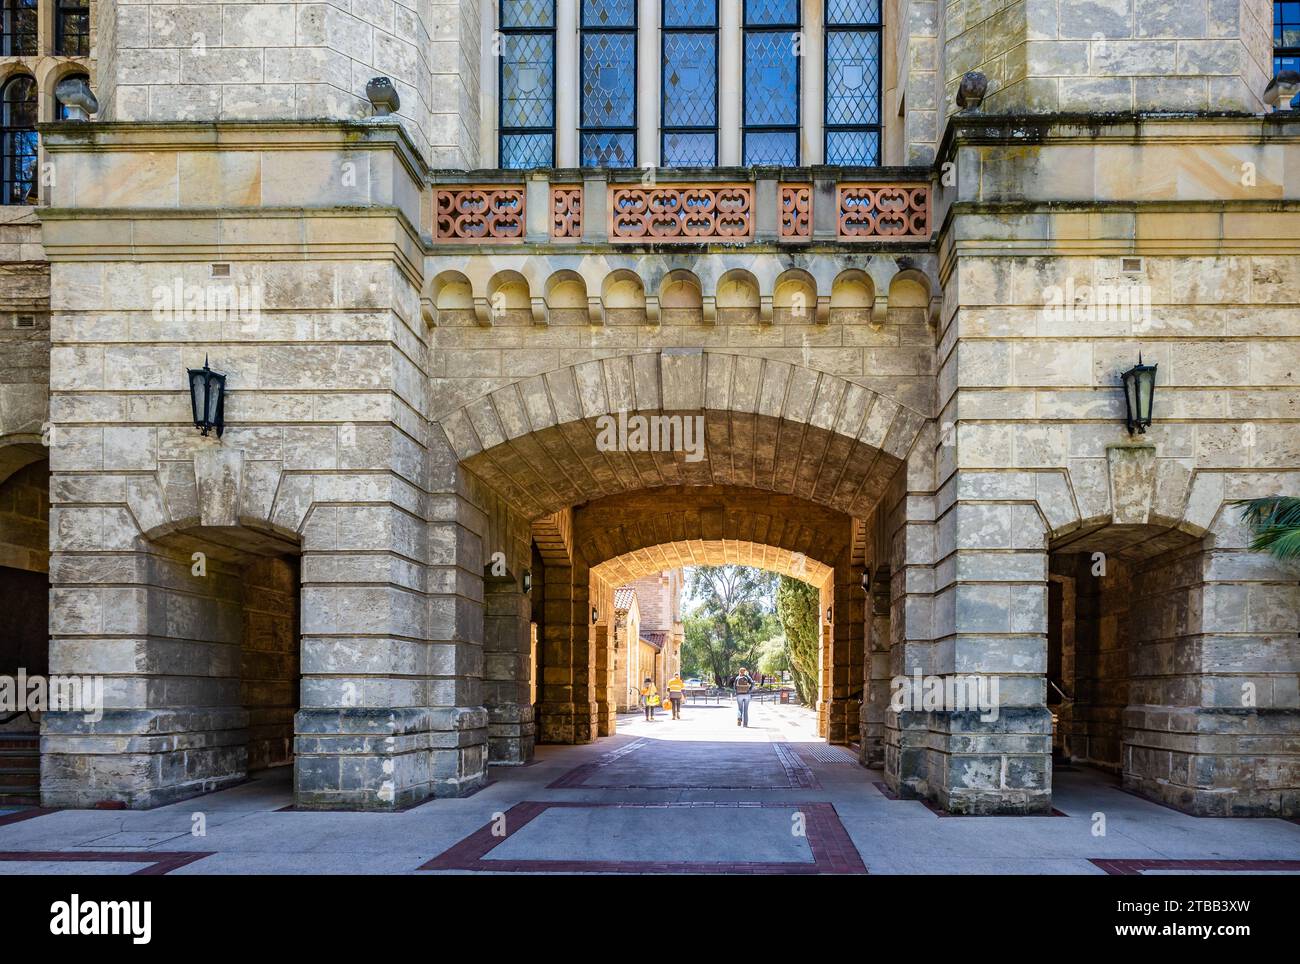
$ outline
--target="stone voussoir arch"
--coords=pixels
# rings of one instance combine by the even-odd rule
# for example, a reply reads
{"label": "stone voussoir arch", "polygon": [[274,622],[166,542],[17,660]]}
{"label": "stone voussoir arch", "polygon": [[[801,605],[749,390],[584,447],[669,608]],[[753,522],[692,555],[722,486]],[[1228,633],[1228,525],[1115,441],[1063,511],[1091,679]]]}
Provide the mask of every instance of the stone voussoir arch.
{"label": "stone voussoir arch", "polygon": [[[704,349],[666,349],[585,361],[513,382],[436,418],[459,462],[501,493],[508,502],[530,519],[606,494],[674,484],[735,484],[798,495],[848,513],[866,515],[926,425],[926,416],[864,386],[827,372],[775,359]],[[702,452],[603,450],[597,446],[598,433],[612,421],[638,414],[701,415],[704,419]]]}

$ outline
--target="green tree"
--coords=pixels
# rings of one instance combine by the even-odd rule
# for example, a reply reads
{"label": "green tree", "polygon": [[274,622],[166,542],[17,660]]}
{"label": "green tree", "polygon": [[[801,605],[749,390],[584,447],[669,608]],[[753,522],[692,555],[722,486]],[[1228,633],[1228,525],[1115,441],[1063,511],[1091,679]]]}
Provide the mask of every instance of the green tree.
{"label": "green tree", "polygon": [[683,661],[710,676],[718,686],[725,686],[741,666],[757,668],[760,644],[780,630],[773,614],[773,594],[777,578],[774,574],[745,566],[701,566],[690,569],[686,597],[697,605],[684,620],[685,641]]}
{"label": "green tree", "polygon": [[800,701],[807,706],[815,705],[818,691],[818,669],[820,644],[819,593],[816,588],[802,581],[783,575],[779,581],[776,596],[777,614],[783,627],[790,666]]}
{"label": "green tree", "polygon": [[1300,558],[1300,498],[1278,496],[1247,500],[1238,500],[1233,504],[1243,509],[1242,516],[1252,530],[1253,536],[1250,548],[1255,551],[1265,551],[1281,559],[1291,559]]}

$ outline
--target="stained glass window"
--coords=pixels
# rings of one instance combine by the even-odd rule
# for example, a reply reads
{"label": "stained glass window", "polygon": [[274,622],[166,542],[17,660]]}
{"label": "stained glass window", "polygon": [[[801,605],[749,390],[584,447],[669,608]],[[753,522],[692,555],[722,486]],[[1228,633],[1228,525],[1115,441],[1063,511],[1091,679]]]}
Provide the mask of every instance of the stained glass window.
{"label": "stained glass window", "polygon": [[581,96],[579,150],[581,166],[636,167],[636,0],[581,0]]}
{"label": "stained glass window", "polygon": [[1274,75],[1283,70],[1300,70],[1300,0],[1286,0],[1286,2],[1274,2]]}
{"label": "stained glass window", "polygon": [[662,130],[661,163],[666,167],[713,166],[717,164],[718,0],[665,0],[663,7],[662,58]]}
{"label": "stained glass window", "polygon": [[825,72],[825,163],[833,165],[878,165],[880,160],[881,114],[881,45],[880,0],[826,0]]}
{"label": "stained glass window", "polygon": [[748,164],[798,165],[799,161],[800,85],[800,5],[798,0],[744,0],[744,30],[743,163]]}
{"label": "stained glass window", "polygon": [[554,165],[555,127],[555,35],[554,0],[500,0],[500,67],[499,166],[510,169],[548,167]]}

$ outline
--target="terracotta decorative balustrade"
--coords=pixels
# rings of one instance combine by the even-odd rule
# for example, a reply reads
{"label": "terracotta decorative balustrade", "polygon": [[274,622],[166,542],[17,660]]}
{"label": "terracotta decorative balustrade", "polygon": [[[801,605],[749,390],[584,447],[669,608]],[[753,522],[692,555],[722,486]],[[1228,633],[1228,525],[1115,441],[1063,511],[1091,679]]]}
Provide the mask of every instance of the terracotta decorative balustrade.
{"label": "terracotta decorative balustrade", "polygon": [[889,239],[893,238],[913,240],[929,238],[930,233],[930,187],[925,185],[839,184],[837,188],[837,233],[841,241]]}
{"label": "terracotta decorative balustrade", "polygon": [[610,222],[610,241],[629,242],[647,242],[749,241],[754,236],[754,187],[749,184],[638,187],[634,188],[611,187],[609,194]]}
{"label": "terracotta decorative balustrade", "polygon": [[439,188],[436,192],[435,223],[435,240],[445,241],[512,242],[523,241],[525,234],[525,192],[522,186],[484,188],[468,187]]}
{"label": "terracotta decorative balustrade", "polygon": [[556,240],[567,239],[582,239],[582,186],[551,186],[551,237]]}
{"label": "terracotta decorative balustrade", "polygon": [[786,241],[810,240],[812,232],[812,187],[808,184],[781,184],[780,188],[779,237]]}

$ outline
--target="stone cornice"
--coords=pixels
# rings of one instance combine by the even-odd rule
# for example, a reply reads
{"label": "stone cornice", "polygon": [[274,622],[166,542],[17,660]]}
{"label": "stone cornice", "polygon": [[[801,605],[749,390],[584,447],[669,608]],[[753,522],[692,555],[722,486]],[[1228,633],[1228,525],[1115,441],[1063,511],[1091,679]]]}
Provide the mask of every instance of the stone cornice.
{"label": "stone cornice", "polygon": [[[401,210],[393,207],[255,208],[214,210],[39,208],[46,256],[49,261],[236,261],[306,259],[331,260],[392,260],[412,284],[420,286],[423,275],[423,252],[418,232]],[[322,224],[322,230],[314,230],[313,222]]]}
{"label": "stone cornice", "polygon": [[955,114],[950,117],[936,155],[939,163],[949,159],[957,146],[982,144],[1003,145],[1116,142],[1133,143],[1157,139],[1162,143],[1214,142],[1223,143],[1300,142],[1300,111],[1285,111],[1263,115],[1228,112],[999,114]]}
{"label": "stone cornice", "polygon": [[293,121],[144,122],[45,122],[38,125],[43,147],[50,154],[72,151],[84,153],[89,149],[93,152],[166,150],[210,150],[215,147],[233,150],[318,150],[337,146],[351,150],[395,150],[411,178],[418,183],[428,183],[430,171],[406,131],[398,123],[377,120],[365,122],[347,121],[301,120]]}

